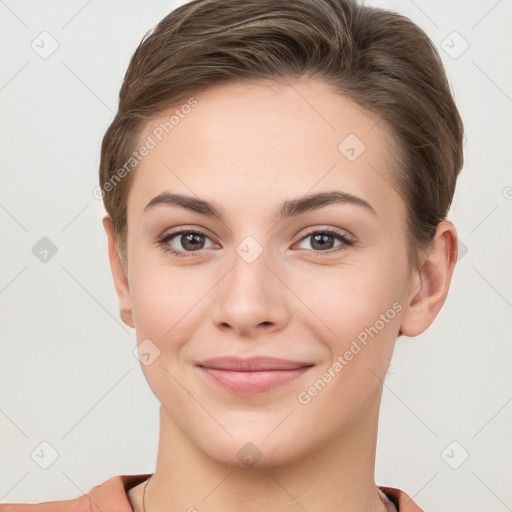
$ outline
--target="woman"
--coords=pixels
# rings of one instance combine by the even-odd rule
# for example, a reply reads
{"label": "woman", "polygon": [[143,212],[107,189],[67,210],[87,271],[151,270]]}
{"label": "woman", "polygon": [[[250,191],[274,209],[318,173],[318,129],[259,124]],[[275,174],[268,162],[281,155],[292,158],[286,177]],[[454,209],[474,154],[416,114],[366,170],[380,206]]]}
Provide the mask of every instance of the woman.
{"label": "woman", "polygon": [[417,336],[431,325],[446,299],[457,255],[457,233],[446,217],[463,160],[463,127],[437,51],[423,31],[402,15],[344,0],[195,0],[171,12],[143,40],[132,57],[120,94],[119,110],[102,141],[100,187],[107,213],[103,221],[108,238],[110,263],[123,321],[136,330],[141,369],[161,406],[158,456],[154,474],[116,475],[77,499],[30,505],[0,504],[1,512],[21,510],[187,511],[421,511],[403,490],[375,485],[374,471],[379,409],[383,383],[398,335]]}

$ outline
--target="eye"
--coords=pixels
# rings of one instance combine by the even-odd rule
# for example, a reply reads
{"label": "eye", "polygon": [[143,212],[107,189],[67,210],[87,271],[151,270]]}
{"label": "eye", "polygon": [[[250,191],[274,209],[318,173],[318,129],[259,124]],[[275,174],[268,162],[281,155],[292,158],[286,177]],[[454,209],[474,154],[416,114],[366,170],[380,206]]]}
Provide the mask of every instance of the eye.
{"label": "eye", "polygon": [[[312,239],[309,243],[310,247],[302,247],[300,248],[310,249],[314,252],[319,252],[336,253],[347,249],[347,246],[351,246],[354,242],[343,233],[339,231],[331,229],[323,229],[308,233],[305,237],[302,238],[300,243],[303,243],[309,239]],[[334,245],[336,240],[339,241],[338,245]]]}
{"label": "eye", "polygon": [[[165,252],[169,252],[178,257],[187,257],[189,252],[190,253],[198,252],[209,247],[205,245],[207,239],[211,241],[206,234],[198,230],[181,230],[176,232],[164,235],[158,239],[158,243]],[[211,246],[216,247],[213,241]]]}
{"label": "eye", "polygon": [[[213,243],[209,237],[200,230],[183,229],[178,231],[164,235],[157,240],[158,245],[166,252],[170,253],[177,257],[189,257],[201,252],[204,248],[219,247],[218,244]],[[346,234],[336,230],[326,228],[321,230],[313,231],[305,235],[299,243],[299,245],[310,239],[310,248],[306,247],[299,247],[302,249],[310,250],[317,253],[337,253],[347,249],[348,246],[352,246],[355,243]],[[209,247],[206,241],[211,241]],[[339,243],[336,246],[336,239]]]}

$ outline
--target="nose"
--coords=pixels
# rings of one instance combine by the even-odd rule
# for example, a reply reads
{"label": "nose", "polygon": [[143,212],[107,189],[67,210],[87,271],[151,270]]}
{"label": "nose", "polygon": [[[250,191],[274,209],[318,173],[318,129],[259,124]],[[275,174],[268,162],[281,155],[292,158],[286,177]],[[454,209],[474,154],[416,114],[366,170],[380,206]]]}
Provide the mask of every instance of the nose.
{"label": "nose", "polygon": [[284,329],[290,318],[290,312],[288,304],[290,293],[276,276],[276,270],[269,268],[269,261],[264,251],[255,261],[247,262],[237,254],[234,255],[232,267],[217,288],[212,297],[213,310],[212,319],[217,328],[227,332],[231,330],[243,337],[255,336],[262,332],[267,333]]}

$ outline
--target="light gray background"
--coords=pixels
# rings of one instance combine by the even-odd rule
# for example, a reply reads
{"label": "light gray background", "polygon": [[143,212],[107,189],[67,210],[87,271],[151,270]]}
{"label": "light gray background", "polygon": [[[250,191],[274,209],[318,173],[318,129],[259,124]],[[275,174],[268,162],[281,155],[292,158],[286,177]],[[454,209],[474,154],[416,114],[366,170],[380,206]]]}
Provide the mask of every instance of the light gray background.
{"label": "light gray background", "polygon": [[[91,193],[96,186],[101,139],[116,110],[118,92],[128,61],[144,33],[183,1],[52,1],[0,0],[0,34],[3,56],[0,62],[1,154],[0,222],[1,230],[0,301],[1,354],[0,359],[0,502],[36,502],[74,498],[114,475],[153,472],[158,440],[158,403],[146,383],[134,354],[135,332],[121,322],[107,257],[106,237],[101,224],[103,205]],[[511,125],[512,116],[511,0],[461,1],[393,0],[370,3],[388,7],[408,16],[425,29],[440,50],[466,129],[465,162],[450,217],[458,228],[463,247],[446,305],[433,326],[421,337],[399,340],[385,385],[378,442],[376,483],[405,489],[425,511],[512,511],[512,445],[510,435],[512,422],[511,265],[512,190]],[[31,250],[43,236],[57,246],[57,254],[42,263]],[[46,30],[60,46],[45,60],[30,45],[48,52],[53,41],[42,33]],[[51,461],[52,450],[41,442],[49,443],[59,456],[47,470],[39,465]],[[456,58],[466,40],[470,47]]]}

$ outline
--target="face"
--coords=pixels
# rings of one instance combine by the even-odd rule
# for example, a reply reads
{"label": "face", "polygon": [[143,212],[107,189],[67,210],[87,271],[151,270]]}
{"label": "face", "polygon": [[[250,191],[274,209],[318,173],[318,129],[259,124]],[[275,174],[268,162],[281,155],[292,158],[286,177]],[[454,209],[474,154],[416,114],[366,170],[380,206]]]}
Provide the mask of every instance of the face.
{"label": "face", "polygon": [[[378,406],[382,384],[390,360],[412,281],[407,255],[405,204],[393,185],[393,157],[386,148],[387,133],[383,123],[319,81],[305,80],[288,85],[236,84],[214,87],[194,97],[197,102],[167,133],[159,129],[175,109],[148,124],[140,137],[142,145],[149,135],[157,144],[139,163],[128,195],[128,321],[136,330],[138,343],[151,347],[151,364],[140,365],[165,414],[199,449],[219,461],[240,466],[239,449],[251,441],[269,466],[296,458],[344,437],[369,409]],[[243,359],[262,355],[299,363],[299,369],[245,373],[206,369],[198,364],[224,355]]]}

